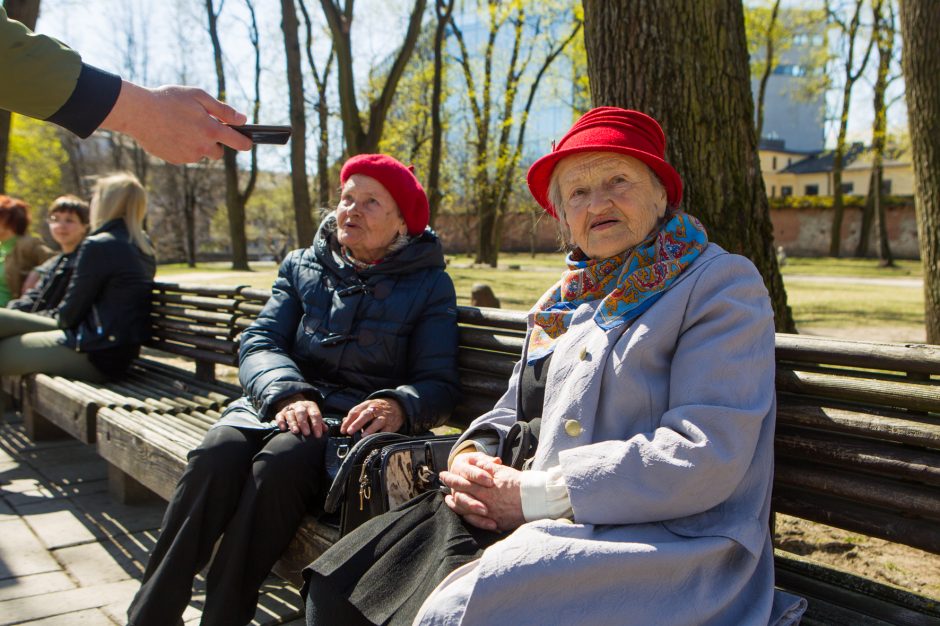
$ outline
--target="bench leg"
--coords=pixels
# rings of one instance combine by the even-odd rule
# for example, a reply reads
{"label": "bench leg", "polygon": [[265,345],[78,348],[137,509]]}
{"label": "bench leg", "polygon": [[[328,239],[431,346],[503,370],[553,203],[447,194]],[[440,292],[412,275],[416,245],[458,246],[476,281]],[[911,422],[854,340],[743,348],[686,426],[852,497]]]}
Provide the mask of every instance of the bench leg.
{"label": "bench leg", "polygon": [[52,440],[65,438],[69,436],[66,432],[44,417],[35,410],[30,393],[24,393],[21,401],[22,409],[23,423],[26,434],[31,440],[35,442]]}
{"label": "bench leg", "polygon": [[157,500],[159,499],[157,495],[128,474],[124,472],[114,465],[110,463],[108,465],[108,486],[110,496],[116,501],[123,504],[141,504]]}

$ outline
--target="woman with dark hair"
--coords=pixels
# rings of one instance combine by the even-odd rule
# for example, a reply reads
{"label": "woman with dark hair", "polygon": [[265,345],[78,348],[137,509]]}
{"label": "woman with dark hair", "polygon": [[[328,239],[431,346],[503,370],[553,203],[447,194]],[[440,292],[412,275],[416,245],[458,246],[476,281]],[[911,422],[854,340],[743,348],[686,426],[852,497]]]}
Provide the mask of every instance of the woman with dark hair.
{"label": "woman with dark hair", "polygon": [[136,177],[128,173],[116,173],[97,180],[91,204],[91,223],[94,230],[81,244],[76,253],[75,265],[65,290],[55,307],[44,315],[18,310],[0,309],[0,374],[24,374],[40,372],[100,382],[122,375],[139,353],[140,346],[149,332],[150,293],[156,266],[151,245],[142,227],[146,211],[146,192]]}
{"label": "woman with dark hair", "polygon": [[74,196],[67,195],[57,198],[50,206],[46,220],[53,240],[59,245],[61,252],[33,270],[39,275],[39,283],[23,293],[21,297],[8,303],[7,308],[20,311],[55,317],[56,308],[64,296],[74,270],[77,249],[89,231],[89,207],[86,202]]}
{"label": "woman with dark hair", "polygon": [[54,252],[37,239],[27,234],[30,222],[28,205],[24,201],[0,194],[0,308],[5,307],[10,300],[20,297],[27,277],[32,270],[54,254]]}

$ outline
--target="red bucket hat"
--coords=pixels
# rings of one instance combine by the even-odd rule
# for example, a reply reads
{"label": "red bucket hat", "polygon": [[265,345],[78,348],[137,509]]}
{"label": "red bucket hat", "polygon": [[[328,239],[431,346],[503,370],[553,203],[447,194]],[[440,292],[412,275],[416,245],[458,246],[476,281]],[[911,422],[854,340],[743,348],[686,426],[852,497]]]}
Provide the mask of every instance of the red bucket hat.
{"label": "red bucket hat", "polygon": [[664,186],[670,206],[678,205],[682,197],[682,181],[675,169],[664,160],[666,140],[662,129],[656,120],[641,112],[614,107],[597,107],[585,113],[553,148],[551,152],[534,162],[527,173],[528,186],[535,200],[551,215],[557,219],[557,214],[548,197],[548,192],[552,174],[558,162],[570,155],[586,152],[613,152],[637,158],[652,169]]}
{"label": "red bucket hat", "polygon": [[384,154],[360,154],[347,160],[341,170],[340,177],[343,186],[351,175],[359,174],[373,178],[385,187],[393,197],[406,224],[409,234],[413,236],[423,233],[429,222],[429,204],[425,191],[415,175],[413,166],[407,167],[392,157]]}

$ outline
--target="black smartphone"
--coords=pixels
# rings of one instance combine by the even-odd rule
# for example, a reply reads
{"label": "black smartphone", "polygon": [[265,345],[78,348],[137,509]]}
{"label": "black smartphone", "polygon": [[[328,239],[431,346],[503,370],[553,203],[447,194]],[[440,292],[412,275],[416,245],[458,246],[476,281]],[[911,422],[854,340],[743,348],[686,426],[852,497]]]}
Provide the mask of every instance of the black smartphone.
{"label": "black smartphone", "polygon": [[291,135],[291,126],[263,125],[245,125],[237,126],[233,125],[231,128],[247,136],[256,144],[277,144],[281,145],[286,144]]}

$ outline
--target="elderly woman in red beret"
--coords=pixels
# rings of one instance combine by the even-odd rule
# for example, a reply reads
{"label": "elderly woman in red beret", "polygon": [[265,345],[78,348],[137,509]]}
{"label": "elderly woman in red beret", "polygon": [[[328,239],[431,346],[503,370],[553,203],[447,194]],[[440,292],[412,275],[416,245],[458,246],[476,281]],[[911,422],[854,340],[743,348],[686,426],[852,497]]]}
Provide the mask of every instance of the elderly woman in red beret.
{"label": "elderly woman in red beret", "polygon": [[[527,178],[533,197],[559,224],[570,249],[565,274],[531,309],[524,353],[500,402],[469,426],[451,452],[450,469],[440,475],[450,494],[430,496],[365,524],[323,555],[309,570],[308,623],[460,625],[790,624],[798,621],[804,603],[794,596],[775,596],[769,517],[775,416],[773,319],[768,295],[752,263],[711,243],[701,222],[680,209],[682,179],[664,159],[665,137],[657,121],[639,112],[604,106],[586,113],[547,155],[533,163]],[[510,468],[507,434],[515,421],[540,419],[540,433],[535,454],[521,469]],[[368,592],[396,567],[391,604]],[[415,575],[408,561],[435,562],[413,556],[423,550],[438,553],[437,565]],[[362,568],[366,549],[377,566]]]}
{"label": "elderly woman in red beret", "polygon": [[342,417],[342,433],[402,432],[415,434],[444,423],[458,398],[456,301],[439,240],[428,228],[428,200],[412,169],[385,155],[360,155],[347,160],[341,172],[342,191],[339,205],[322,223],[311,247],[293,252],[282,263],[268,304],[241,337],[239,377],[246,396],[232,403],[195,450],[171,500],[140,588],[127,613],[133,626],[167,626],[179,623],[191,596],[193,578],[209,561],[218,538],[222,538],[207,576],[207,591],[202,625],[237,626],[252,621],[261,584],[294,535],[303,517],[323,492],[324,452],[327,436],[324,416]]}

